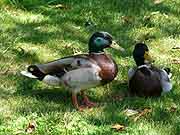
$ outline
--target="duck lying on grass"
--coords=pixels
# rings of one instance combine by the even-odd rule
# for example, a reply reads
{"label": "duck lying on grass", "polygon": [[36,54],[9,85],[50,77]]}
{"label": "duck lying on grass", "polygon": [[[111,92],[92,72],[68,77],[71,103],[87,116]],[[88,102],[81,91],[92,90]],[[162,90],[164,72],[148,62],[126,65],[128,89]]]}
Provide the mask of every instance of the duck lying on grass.
{"label": "duck lying on grass", "polygon": [[[44,82],[50,85],[63,85],[68,88],[71,91],[72,95],[72,102],[75,107],[80,110],[81,110],[86,107],[91,107],[95,106],[95,103],[91,102],[86,95],[85,95],[83,90],[97,86],[106,84],[110,82],[116,77],[118,70],[117,66],[115,62],[111,57],[111,56],[105,53],[104,50],[106,48],[113,48],[121,50],[119,51],[124,51],[124,49],[122,48],[113,41],[112,37],[109,33],[105,32],[95,32],[91,37],[89,41],[89,53],[87,54],[83,54],[71,56],[63,58],[44,64],[40,64],[30,65],[27,69],[27,71],[22,71],[21,74],[30,78],[34,78]],[[77,98],[77,93],[78,93],[80,92],[83,97],[83,102],[86,106],[80,105],[79,104]]]}
{"label": "duck lying on grass", "polygon": [[149,50],[146,44],[141,43],[137,43],[139,44],[136,44],[133,52],[133,57],[136,63],[137,67],[133,68],[130,69],[128,73],[129,81],[129,90],[130,94],[140,96],[150,97],[153,96],[160,96],[162,92],[169,92],[172,88],[172,84],[170,81],[170,69],[168,68],[164,69],[160,69],[156,67],[151,64],[152,60],[149,54]]}

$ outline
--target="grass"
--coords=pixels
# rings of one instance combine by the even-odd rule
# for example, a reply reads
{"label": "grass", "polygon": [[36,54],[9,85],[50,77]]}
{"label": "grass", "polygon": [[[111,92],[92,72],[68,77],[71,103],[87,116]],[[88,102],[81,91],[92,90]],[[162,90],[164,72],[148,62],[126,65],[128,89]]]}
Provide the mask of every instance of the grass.
{"label": "grass", "polygon": [[[36,130],[31,134],[38,135],[52,135],[67,134],[80,135],[107,134],[145,135],[180,135],[180,85],[179,78],[180,70],[180,65],[176,64],[172,64],[172,60],[180,57],[180,51],[171,49],[176,46],[180,46],[180,9],[180,0],[173,1],[169,0],[163,0],[160,4],[156,4],[151,0],[123,0],[119,1],[115,0],[93,0],[85,0],[50,0],[31,0],[27,1],[23,0],[1,0],[0,5],[0,67],[1,71],[0,88],[0,135],[26,134],[25,131],[29,122],[35,121],[37,125]],[[94,32],[100,30],[107,31],[112,34],[117,42],[123,46],[126,50],[126,54],[121,54],[113,50],[108,50],[116,61],[119,67],[118,77],[109,85],[102,87],[93,88],[87,91],[88,94],[92,100],[100,103],[99,107],[79,112],[74,109],[71,103],[70,94],[61,87],[52,87],[37,81],[22,77],[19,72],[25,69],[25,66],[34,63],[41,63],[45,62],[76,53],[83,53],[87,52],[87,44],[89,36]],[[143,41],[149,45],[152,54],[156,60],[155,64],[160,67],[169,66],[172,70],[174,76],[172,77],[173,86],[173,90],[169,93],[159,98],[125,98],[121,101],[114,100],[112,95],[118,95],[127,90],[127,85],[121,83],[127,80],[127,70],[134,65],[131,53],[135,43]],[[124,115],[123,111],[127,108],[141,110],[145,108],[152,108],[152,112],[142,117],[134,123],[132,118]],[[110,128],[115,123],[126,125],[126,130],[118,132]],[[52,5],[62,4],[66,7],[56,8]],[[174,111],[169,110],[174,105],[178,106]],[[85,26],[87,20],[93,24],[89,26]]]}

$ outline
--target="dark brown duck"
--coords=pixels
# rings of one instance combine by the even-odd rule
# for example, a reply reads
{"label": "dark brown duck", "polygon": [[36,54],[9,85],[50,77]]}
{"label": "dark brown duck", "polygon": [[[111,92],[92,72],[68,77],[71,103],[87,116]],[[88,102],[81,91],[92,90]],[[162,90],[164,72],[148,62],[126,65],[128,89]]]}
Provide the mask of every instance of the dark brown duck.
{"label": "dark brown duck", "polygon": [[146,44],[141,43],[137,43],[139,44],[136,44],[133,53],[133,57],[136,63],[137,67],[131,68],[128,73],[129,81],[129,91],[131,95],[150,97],[155,97],[162,96],[160,95],[164,92],[168,92],[172,89],[172,85],[170,81],[170,69],[168,68],[164,69],[160,69],[156,67],[151,64],[152,60],[149,54],[149,50]]}

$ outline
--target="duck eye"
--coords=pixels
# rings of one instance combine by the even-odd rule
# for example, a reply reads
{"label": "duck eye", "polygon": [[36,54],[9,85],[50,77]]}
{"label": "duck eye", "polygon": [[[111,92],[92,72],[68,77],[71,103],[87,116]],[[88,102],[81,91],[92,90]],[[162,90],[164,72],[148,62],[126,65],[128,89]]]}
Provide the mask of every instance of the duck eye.
{"label": "duck eye", "polygon": [[33,69],[32,67],[28,70],[33,71],[34,71],[34,67]]}
{"label": "duck eye", "polygon": [[103,40],[99,38],[98,37],[96,41],[99,42],[101,42]]}
{"label": "duck eye", "polygon": [[110,44],[111,43],[107,40],[101,37],[97,37],[94,41],[94,43],[98,46],[104,47]]}
{"label": "duck eye", "polygon": [[103,40],[103,39],[99,37],[97,38],[96,38],[94,42],[95,42],[96,45],[101,45]]}

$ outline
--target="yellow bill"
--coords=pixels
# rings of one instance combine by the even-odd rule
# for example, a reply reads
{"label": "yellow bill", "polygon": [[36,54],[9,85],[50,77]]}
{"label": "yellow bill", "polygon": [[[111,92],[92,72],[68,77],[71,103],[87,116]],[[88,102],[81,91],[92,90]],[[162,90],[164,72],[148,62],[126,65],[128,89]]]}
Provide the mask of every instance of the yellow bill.
{"label": "yellow bill", "polygon": [[148,51],[145,51],[144,55],[144,59],[149,62],[154,62],[154,61]]}
{"label": "yellow bill", "polygon": [[114,40],[110,46],[112,48],[113,48],[117,50],[119,50],[123,52],[126,50],[120,46],[119,46]]}

